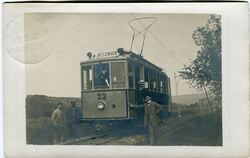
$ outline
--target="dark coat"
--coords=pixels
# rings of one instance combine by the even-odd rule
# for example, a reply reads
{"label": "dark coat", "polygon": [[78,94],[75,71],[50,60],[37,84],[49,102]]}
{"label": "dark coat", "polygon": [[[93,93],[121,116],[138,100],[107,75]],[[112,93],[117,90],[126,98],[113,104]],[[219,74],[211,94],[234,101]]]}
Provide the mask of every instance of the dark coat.
{"label": "dark coat", "polygon": [[151,122],[154,127],[158,125],[160,122],[160,120],[159,115],[162,110],[163,110],[163,106],[155,102],[151,101],[148,106],[148,103],[145,103],[144,106],[144,126],[147,127],[149,122]]}
{"label": "dark coat", "polygon": [[80,120],[82,116],[80,109],[77,107],[74,107],[70,108],[67,112],[67,117],[66,115],[67,120],[67,124],[70,125],[75,125],[80,123]]}

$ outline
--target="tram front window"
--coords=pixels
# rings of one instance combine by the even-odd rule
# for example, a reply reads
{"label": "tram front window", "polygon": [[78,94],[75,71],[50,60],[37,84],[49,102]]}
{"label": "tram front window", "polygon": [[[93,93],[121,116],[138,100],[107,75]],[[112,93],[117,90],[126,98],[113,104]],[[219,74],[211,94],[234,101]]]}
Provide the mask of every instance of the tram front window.
{"label": "tram front window", "polygon": [[126,86],[126,80],[125,67],[125,63],[123,62],[115,62],[111,63],[111,74],[112,88],[125,88]]}
{"label": "tram front window", "polygon": [[97,89],[105,89],[110,87],[110,83],[109,70],[109,64],[107,63],[103,63],[105,64],[95,64],[93,65],[94,77],[94,88]]}
{"label": "tram front window", "polygon": [[83,80],[83,90],[91,90],[92,88],[92,68],[89,64],[89,66],[83,66],[83,72],[82,70]]}

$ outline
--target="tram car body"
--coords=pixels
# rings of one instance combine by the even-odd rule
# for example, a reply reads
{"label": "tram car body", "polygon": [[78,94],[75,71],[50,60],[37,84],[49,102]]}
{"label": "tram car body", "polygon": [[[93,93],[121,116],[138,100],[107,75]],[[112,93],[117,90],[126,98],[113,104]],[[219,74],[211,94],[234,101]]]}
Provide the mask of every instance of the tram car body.
{"label": "tram car body", "polygon": [[121,120],[136,119],[143,116],[144,104],[144,100],[146,96],[150,96],[152,100],[164,106],[165,116],[170,114],[168,111],[171,101],[170,79],[162,69],[145,59],[140,55],[130,52],[125,52],[121,47],[117,51],[111,52],[106,52],[98,53],[96,57],[92,57],[92,54],[89,54],[89,59],[85,61],[81,62],[81,103],[83,116],[83,120]]}

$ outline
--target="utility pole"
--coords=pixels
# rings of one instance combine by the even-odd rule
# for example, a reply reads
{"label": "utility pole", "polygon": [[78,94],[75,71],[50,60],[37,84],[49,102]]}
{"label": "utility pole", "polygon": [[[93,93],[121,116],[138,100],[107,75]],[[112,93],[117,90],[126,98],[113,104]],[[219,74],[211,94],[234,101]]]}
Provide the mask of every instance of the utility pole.
{"label": "utility pole", "polygon": [[[178,96],[179,95],[178,90],[178,84],[179,80],[177,80],[178,75],[177,77],[176,73],[174,73],[175,85],[176,92],[176,96]],[[179,117],[183,116],[181,114],[181,108],[180,104],[177,103],[177,107],[178,117]]]}
{"label": "utility pole", "polygon": [[203,86],[206,96],[208,103],[208,104],[210,108],[211,113],[213,114],[213,111],[212,106],[209,99],[206,88],[207,87]]}

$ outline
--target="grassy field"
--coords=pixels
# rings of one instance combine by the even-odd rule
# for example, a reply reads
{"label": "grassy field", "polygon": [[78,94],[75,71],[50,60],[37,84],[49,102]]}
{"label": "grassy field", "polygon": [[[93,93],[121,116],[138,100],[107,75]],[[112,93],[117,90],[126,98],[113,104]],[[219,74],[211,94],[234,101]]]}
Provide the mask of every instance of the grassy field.
{"label": "grassy field", "polygon": [[42,144],[40,145],[52,144],[53,142],[53,129],[52,122],[51,122],[49,117],[40,117],[42,118],[32,119],[27,119],[26,122],[26,140],[27,144]]}
{"label": "grassy field", "polygon": [[[42,118],[34,119],[27,119],[26,122],[26,140],[27,144],[34,144],[45,145],[49,145],[53,144],[54,135],[53,132],[53,126],[51,121],[49,117],[40,117]],[[92,132],[88,130],[88,125],[87,123],[83,123],[80,125],[80,129],[81,131],[80,136],[85,136],[90,134]],[[69,139],[69,130],[66,125],[64,129],[65,136],[65,140]]]}
{"label": "grassy field", "polygon": [[182,117],[175,117],[165,121],[164,124],[169,127],[168,128],[163,130],[161,137],[159,140],[158,144],[161,145],[177,145],[198,146],[221,146],[222,144],[222,127],[221,122],[220,113],[216,112],[212,114],[210,114],[206,113],[193,115],[185,115]]}

